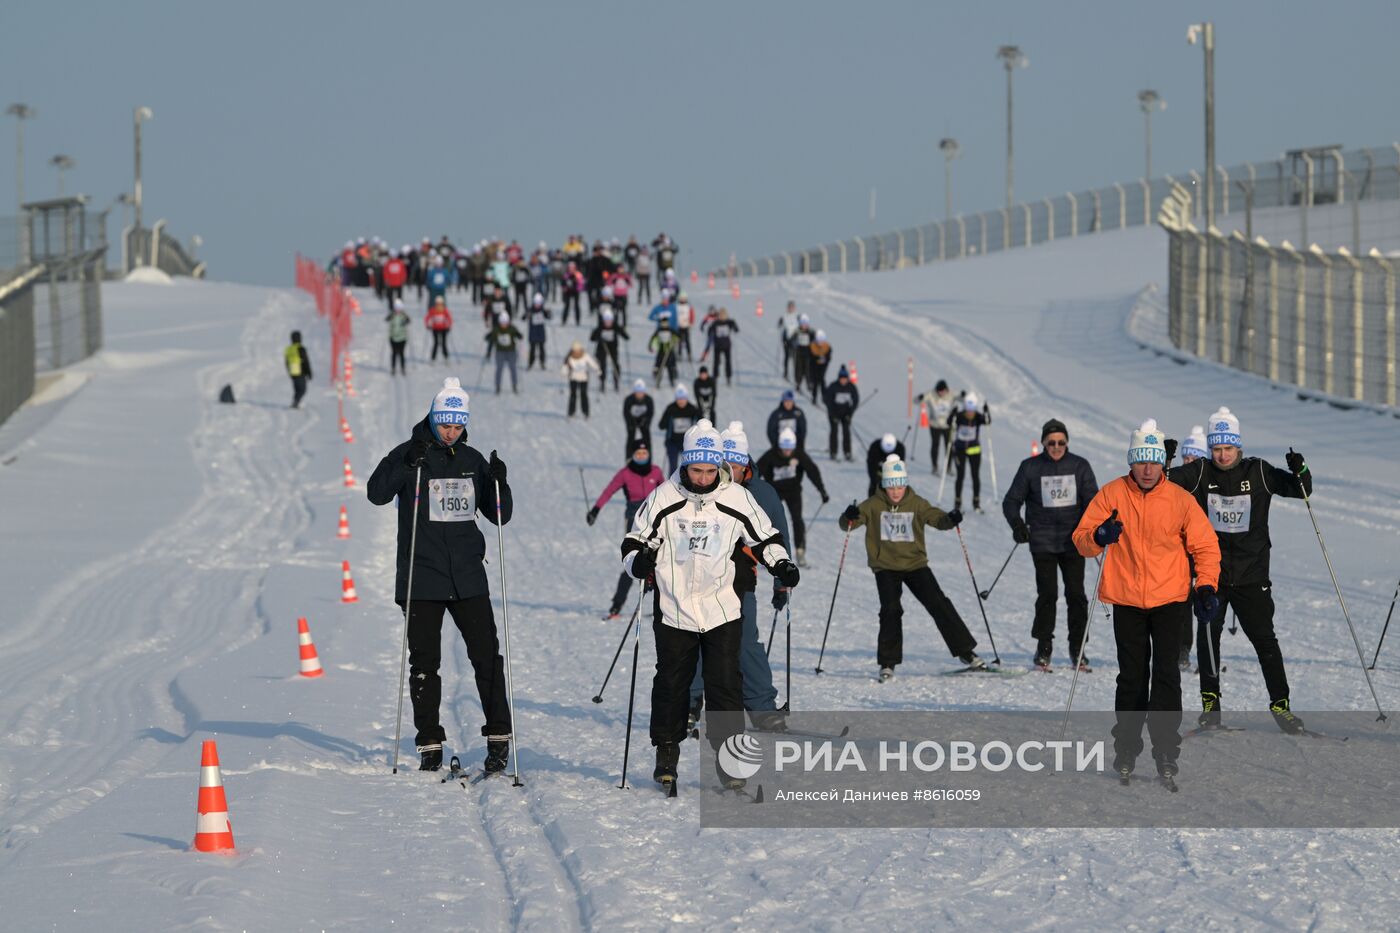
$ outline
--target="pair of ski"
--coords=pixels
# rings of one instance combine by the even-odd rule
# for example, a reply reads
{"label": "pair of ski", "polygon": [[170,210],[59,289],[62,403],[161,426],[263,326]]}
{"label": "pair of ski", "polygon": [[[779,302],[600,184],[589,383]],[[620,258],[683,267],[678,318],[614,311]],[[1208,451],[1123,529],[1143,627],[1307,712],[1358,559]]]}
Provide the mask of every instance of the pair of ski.
{"label": "pair of ski", "polygon": [[1005,668],[993,664],[976,667],[965,667],[939,672],[940,676],[951,676],[977,674],[1007,677],[1018,677],[1032,672],[1028,669],[1010,668]]}
{"label": "pair of ski", "polygon": [[[1168,774],[1163,774],[1157,776],[1157,782],[1164,788],[1172,793],[1178,793],[1180,789],[1175,780],[1174,775]],[[1118,771],[1118,777],[1120,785],[1124,787],[1130,787],[1132,771],[1125,769]]]}
{"label": "pair of ski", "polygon": [[[1042,665],[1037,664],[1033,666],[1032,671],[1042,673],[1053,673],[1057,670],[1048,664]],[[1093,673],[1093,668],[1087,664],[1080,668],[1080,673]]]}
{"label": "pair of ski", "polygon": [[504,775],[505,771],[487,771],[483,769],[473,772],[462,769],[458,756],[452,756],[449,762],[447,775],[441,778],[441,783],[445,784],[456,780],[464,788],[476,786],[494,775]]}
{"label": "pair of ski", "polygon": [[[1223,725],[1216,726],[1201,726],[1183,733],[1182,740],[1192,737],[1217,733],[1231,733],[1249,731],[1243,728]],[[1340,737],[1304,728],[1296,733],[1283,733],[1303,736],[1310,738],[1338,742],[1346,742],[1349,737],[1345,736]]]}

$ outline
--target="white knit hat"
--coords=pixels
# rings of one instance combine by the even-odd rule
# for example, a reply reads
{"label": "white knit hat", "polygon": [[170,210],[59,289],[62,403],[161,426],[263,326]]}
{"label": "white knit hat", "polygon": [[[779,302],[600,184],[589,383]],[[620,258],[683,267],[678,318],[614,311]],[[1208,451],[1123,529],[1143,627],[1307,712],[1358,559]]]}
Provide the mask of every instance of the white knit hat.
{"label": "white knit hat", "polygon": [[1206,442],[1203,425],[1194,425],[1182,445],[1181,452],[1183,456],[1192,456],[1200,458],[1204,458],[1209,455]]}
{"label": "white knit hat", "polygon": [[1155,463],[1165,466],[1166,462],[1165,441],[1155,419],[1148,419],[1131,435],[1127,461],[1129,465],[1137,463]]}
{"label": "white knit hat", "polygon": [[685,433],[679,464],[682,468],[692,464],[703,463],[721,465],[724,461],[721,451],[722,447],[720,435],[709,420],[702,418]]}
{"label": "white knit hat", "polygon": [[460,380],[456,377],[446,377],[442,388],[436,395],[430,408],[430,423],[434,425],[461,425],[465,428],[469,421],[469,395],[461,389]]}
{"label": "white knit hat", "polygon": [[505,311],[498,313],[496,320],[498,324],[504,326],[510,324],[511,319],[509,314]]}
{"label": "white knit hat", "polygon": [[979,399],[975,392],[968,391],[964,397],[963,402],[964,411],[976,411],[979,404]]}
{"label": "white knit hat", "polygon": [[897,444],[897,439],[893,433],[886,433],[881,438],[880,443],[882,451],[887,454],[894,454]]}
{"label": "white knit hat", "polygon": [[890,454],[881,465],[881,479],[880,484],[882,488],[908,486],[908,475],[904,461],[895,454]]}
{"label": "white knit hat", "polygon": [[823,342],[827,340],[827,337],[825,331],[819,328],[816,332],[815,337],[816,341]]}
{"label": "white knit hat", "polygon": [[605,306],[600,309],[600,317],[601,321],[611,323],[614,319],[614,312],[608,307]]}
{"label": "white knit hat", "polygon": [[731,421],[721,436],[723,458],[730,463],[747,466],[750,462],[749,447],[747,437],[741,421]]}
{"label": "white knit hat", "polygon": [[683,385],[678,385],[675,390],[674,397],[676,400],[689,399],[690,394],[687,388]]}
{"label": "white knit hat", "polygon": [[632,391],[645,393],[646,389],[646,383],[641,379],[636,379],[632,385]]}
{"label": "white knit hat", "polygon": [[537,292],[533,296],[532,302],[535,307],[541,307],[544,303],[544,298],[542,294]]}
{"label": "white knit hat", "polygon": [[1230,446],[1241,447],[1242,443],[1239,419],[1223,406],[1210,416],[1208,423],[1207,443],[1210,448],[1221,446]]}
{"label": "white knit hat", "polygon": [[795,449],[797,446],[797,434],[790,428],[785,428],[779,433],[778,440],[778,447],[784,449]]}

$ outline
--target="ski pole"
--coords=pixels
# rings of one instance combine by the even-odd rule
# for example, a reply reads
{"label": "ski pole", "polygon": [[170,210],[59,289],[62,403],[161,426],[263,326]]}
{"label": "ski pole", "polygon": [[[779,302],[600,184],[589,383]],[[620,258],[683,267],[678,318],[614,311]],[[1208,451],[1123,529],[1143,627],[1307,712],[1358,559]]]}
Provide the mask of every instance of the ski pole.
{"label": "ski pole", "polygon": [[[821,662],[824,657],[824,652],[828,637],[839,585],[843,570],[851,529],[847,529],[842,550],[827,619],[821,649],[815,671],[817,675],[822,674]],[[856,504],[853,499],[852,505]]]}
{"label": "ski pole", "polygon": [[[1362,649],[1329,557],[1325,543],[1310,502],[1310,497],[1306,489],[1302,486],[1300,473],[1295,472],[1294,476],[1298,480],[1303,499],[1316,535],[1345,619],[1358,654],[1358,658],[1378,712],[1378,721],[1385,721],[1387,718],[1381,706],[1369,673],[1364,661],[1364,654]],[[1289,454],[1295,454],[1290,446]]]}
{"label": "ski pole", "polygon": [[[766,657],[771,658],[771,650],[776,629],[776,625],[780,609],[775,609],[771,626],[770,627],[770,632],[765,651]],[[790,592],[788,598],[791,599]]]}
{"label": "ski pole", "polygon": [[[1077,686],[1077,681],[1084,657],[1093,616],[1091,613],[1086,621],[1085,628],[1074,670],[1071,683],[1071,687],[1064,714],[1060,736],[1062,742],[1066,734],[1073,701]],[[1103,602],[1099,597],[1099,588],[1101,581],[1105,559],[1101,558],[1098,565],[1098,570],[1094,587],[1095,599],[1103,606]],[[1116,519],[1117,512],[1115,508],[1109,520]],[[1105,611],[1108,611],[1105,604]]]}
{"label": "ski pole", "polygon": [[942,502],[942,497],[950,470],[953,457],[953,452],[951,442],[948,447],[948,452],[945,461],[945,467],[941,474],[938,493],[937,503],[941,506]]}
{"label": "ski pole", "polygon": [[618,646],[611,664],[603,682],[598,692],[591,700],[595,703],[602,703],[604,691],[617,662],[620,656],[621,651],[626,642],[626,636],[630,632],[632,625],[636,620],[640,610],[641,600],[641,592],[639,594],[637,606],[632,617],[624,628],[623,636]]}
{"label": "ski pole", "polygon": [[398,709],[396,724],[392,773],[397,774],[402,717],[404,686],[408,641],[408,631],[411,603],[414,562],[416,554],[416,535],[418,519],[419,493],[422,466],[421,461],[416,470],[415,479],[414,514],[411,534],[409,571],[407,583],[404,618],[403,641],[401,651],[401,664],[398,694]]}
{"label": "ski pole", "polygon": [[[634,639],[631,672],[631,682],[624,749],[621,782],[618,789],[628,789],[626,784],[628,763],[630,751],[630,742],[635,704],[635,696],[637,669],[639,654],[640,624],[639,611],[634,617]],[[645,594],[646,584],[643,580],[642,589]],[[639,594],[639,608],[641,598]]]}
{"label": "ski pole", "polygon": [[861,407],[867,402],[873,399],[880,392],[878,387],[871,392],[869,396],[862,398],[853,411],[853,413],[860,410]]}
{"label": "ski pole", "polygon": [[1231,607],[1231,620],[1230,633],[1232,636],[1236,634],[1237,630],[1237,618],[1233,604]]}
{"label": "ski pole", "polygon": [[[507,584],[503,539],[503,528],[500,486],[499,479],[492,477],[495,491],[498,540],[498,554],[500,562],[501,597],[503,620],[503,641],[508,709],[513,733],[511,747],[514,767],[513,786],[520,787],[524,784],[520,778],[518,759],[519,741],[517,724],[513,706],[513,689],[510,644],[510,629]],[[491,460],[497,460],[496,451],[492,450]]]}
{"label": "ski pole", "polygon": [[791,593],[786,607],[785,640],[786,663],[785,668],[785,697],[784,710],[790,710],[791,690]]}
{"label": "ski pole", "polygon": [[983,600],[988,599],[1015,553],[1021,544],[1018,542],[1013,545],[1013,548],[993,582],[987,590],[979,592],[979,597]]}
{"label": "ski pole", "polygon": [[585,501],[585,508],[588,509],[591,501],[587,493],[583,467],[579,465],[578,470],[580,479],[581,487]]}
{"label": "ski pole", "polygon": [[[912,425],[907,425],[906,429],[901,438],[900,444],[903,444],[907,441]],[[913,450],[909,448],[909,462],[914,462]]]}
{"label": "ski pole", "polygon": [[1396,602],[1396,598],[1400,596],[1400,581],[1398,581],[1395,593],[1392,600],[1383,628],[1370,669],[1374,669],[1389,626]]}
{"label": "ski pole", "polygon": [[[979,598],[979,608],[981,612],[994,656],[993,663],[999,666],[1001,663],[982,600]],[[969,572],[974,591],[978,592],[978,588],[967,548],[959,526],[955,526]]]}
{"label": "ski pole", "polygon": [[986,435],[986,443],[988,455],[989,468],[994,500],[1000,500],[999,489],[996,473],[994,451],[989,430]]}
{"label": "ski pole", "polygon": [[484,370],[488,357],[484,351],[483,353],[474,384],[474,392],[480,392],[482,378],[484,374]]}
{"label": "ski pole", "polygon": [[827,502],[823,501],[819,505],[817,509],[813,514],[811,518],[806,521],[809,526],[814,523]]}

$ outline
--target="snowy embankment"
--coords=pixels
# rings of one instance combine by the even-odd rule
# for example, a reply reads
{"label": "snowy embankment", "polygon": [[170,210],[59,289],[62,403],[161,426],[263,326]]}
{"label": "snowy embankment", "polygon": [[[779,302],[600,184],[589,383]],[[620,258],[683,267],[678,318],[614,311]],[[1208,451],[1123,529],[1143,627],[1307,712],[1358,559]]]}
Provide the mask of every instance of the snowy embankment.
{"label": "snowy embankment", "polygon": [[[505,534],[523,790],[495,781],[467,791],[414,772],[389,774],[402,623],[392,601],[394,515],[365,501],[362,486],[377,461],[424,413],[443,375],[477,383],[480,325],[459,297],[452,366],[426,364],[424,332],[412,334],[409,377],[389,377],[382,322],[372,294],[355,326],[356,397],[345,400],[356,443],[342,442],[325,370],[328,341],[308,299],[291,291],[181,282],[174,288],[127,284],[105,288],[106,350],[79,368],[90,378],[76,393],[20,412],[0,433],[0,515],[4,516],[0,658],[0,904],[14,929],[377,929],[428,924],[487,929],[885,927],[1351,928],[1393,920],[1400,843],[1386,831],[699,831],[696,748],[685,748],[681,800],[667,801],[651,788],[646,729],[651,637],[644,632],[630,791],[618,791],[629,662],[624,656],[600,706],[590,703],[624,628],[598,619],[615,581],[622,509],[615,500],[589,529],[577,467],[594,496],[623,460],[618,396],[594,397],[593,420],[568,422],[557,371],[523,373],[520,396],[473,392],[471,442],[507,460],[518,509]],[[855,419],[864,441],[905,428],[905,359],[913,354],[920,392],[940,376],[989,398],[1001,491],[1047,417],[1060,418],[1103,482],[1121,472],[1128,430],[1150,415],[1177,436],[1223,403],[1240,414],[1248,449],[1279,463],[1290,444],[1307,454],[1317,476],[1317,509],[1365,648],[1373,646],[1394,583],[1400,511],[1400,434],[1393,419],[1304,401],[1247,376],[1173,362],[1139,346],[1124,326],[1146,284],[1160,280],[1165,247],[1156,230],[1137,230],[906,272],[747,282],[741,301],[695,286],[692,300],[739,311],[738,385],[720,388],[720,419],[743,418],[756,449],[780,390],[775,319],[790,297],[830,335],[837,361],[856,360],[869,405]],[[841,548],[835,507],[865,493],[863,449],[853,465],[817,458],[834,499],[810,529],[809,569],[793,600],[793,706],[800,709],[1063,709],[1068,677],[975,680],[936,676],[952,664],[926,615],[907,599],[905,663],[893,684],[874,683],[875,588],[853,541],[821,678],[812,673]],[[1279,629],[1298,709],[1367,709],[1370,700],[1302,503],[1278,502],[1273,512]],[[238,856],[190,854],[201,739],[218,739]],[[480,715],[462,643],[447,625],[443,713],[450,752],[480,761]],[[1028,664],[1032,567],[1020,554],[986,606],[1007,663]],[[929,533],[931,565],[980,641],[985,637],[956,536]],[[986,483],[983,515],[963,526],[975,566],[989,580],[1012,544]],[[1263,709],[1266,697],[1247,641],[1226,636],[1223,651],[1230,708]],[[317,371],[304,410],[291,412],[280,350],[293,327],[305,332]],[[1109,634],[1097,614],[1089,650],[1100,670],[1081,679],[1076,707],[1111,709],[1114,667]],[[296,677],[296,618],[307,616],[327,675],[317,681]],[[1384,702],[1400,692],[1400,661],[1381,660],[1375,682]],[[340,560],[350,560],[361,601],[340,604]],[[925,438],[914,453],[915,488],[932,495]],[[813,448],[824,451],[825,419],[808,404]],[[493,594],[499,596],[494,528],[486,526]],[[348,504],[352,539],[335,539],[339,505]],[[585,330],[551,335],[553,360]],[[341,486],[342,457],[350,456],[359,488]],[[239,393],[235,407],[214,402],[226,381]],[[412,764],[410,722],[400,749]]]}

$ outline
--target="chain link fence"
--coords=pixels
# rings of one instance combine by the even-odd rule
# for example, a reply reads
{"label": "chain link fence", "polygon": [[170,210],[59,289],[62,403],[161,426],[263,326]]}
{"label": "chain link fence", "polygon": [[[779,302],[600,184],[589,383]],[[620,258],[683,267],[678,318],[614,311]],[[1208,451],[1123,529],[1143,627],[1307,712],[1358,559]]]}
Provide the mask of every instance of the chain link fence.
{"label": "chain link fence", "polygon": [[128,273],[138,266],[152,266],[172,276],[204,277],[206,269],[205,263],[195,260],[178,240],[165,232],[165,220],[160,220],[151,229],[127,227],[123,232],[125,247],[124,254],[126,266],[123,273]]}
{"label": "chain link fence", "polygon": [[1366,255],[1342,245],[1328,251],[1314,241],[1299,249],[1285,239],[1276,246],[1257,234],[1253,240],[1240,232],[1200,231],[1193,223],[1193,198],[1183,186],[1177,186],[1160,208],[1157,221],[1169,234],[1168,335],[1176,349],[1335,400],[1397,408],[1397,377],[1396,254],[1387,255],[1377,246],[1400,243],[1400,211],[1381,217]]}
{"label": "chain link fence", "polygon": [[[1145,179],[1059,196],[913,227],[734,262],[728,272],[737,276],[809,274],[894,269],[966,257],[1111,230],[1148,225],[1177,186],[1204,193],[1203,178],[1193,170],[1182,176]],[[1217,225],[1248,227],[1250,208],[1298,207],[1299,243],[1314,243],[1321,231],[1308,231],[1309,218],[1320,206],[1400,199],[1400,144],[1344,152],[1339,146],[1291,152],[1276,160],[1216,168],[1215,213]],[[1349,216],[1325,233],[1339,246],[1356,240]],[[1192,199],[1197,220],[1205,213],[1201,199]]]}
{"label": "chain link fence", "polygon": [[0,423],[2,423],[30,397],[34,390],[36,363],[34,348],[34,283],[43,273],[43,267],[36,267],[25,273],[12,277],[5,283],[0,285]]}

